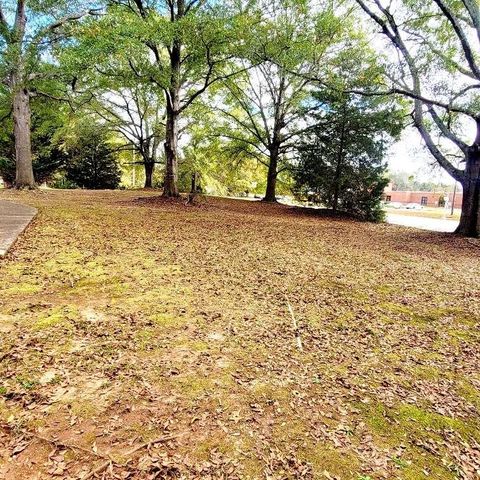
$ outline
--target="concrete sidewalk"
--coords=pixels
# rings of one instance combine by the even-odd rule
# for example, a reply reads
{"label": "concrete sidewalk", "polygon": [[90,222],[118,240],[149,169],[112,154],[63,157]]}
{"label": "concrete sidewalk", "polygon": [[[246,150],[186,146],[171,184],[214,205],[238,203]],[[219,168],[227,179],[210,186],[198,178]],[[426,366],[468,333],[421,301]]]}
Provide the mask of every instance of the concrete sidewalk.
{"label": "concrete sidewalk", "polygon": [[15,203],[10,201],[0,200],[0,257],[4,256],[19,236],[30,223],[37,213],[36,209],[32,207]]}

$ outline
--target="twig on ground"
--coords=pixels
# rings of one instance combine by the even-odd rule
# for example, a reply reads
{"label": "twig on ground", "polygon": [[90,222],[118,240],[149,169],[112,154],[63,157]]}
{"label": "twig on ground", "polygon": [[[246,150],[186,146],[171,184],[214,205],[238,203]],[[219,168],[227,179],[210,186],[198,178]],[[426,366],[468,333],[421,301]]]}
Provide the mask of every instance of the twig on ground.
{"label": "twig on ground", "polygon": [[[179,435],[171,435],[169,436],[165,436],[146,442],[135,447],[122,455],[128,457],[140,450],[147,447],[148,448],[155,444],[172,440],[179,437]],[[109,459],[104,462],[94,469],[89,472],[84,476],[83,475],[82,480],[87,480],[94,477],[97,474],[108,468],[109,465],[113,463],[113,460],[109,458]]]}
{"label": "twig on ground", "polygon": [[291,316],[295,334],[298,348],[301,351],[303,351],[303,347],[299,329],[297,321],[295,317],[293,309],[286,294],[285,293],[285,297],[288,307]]}
{"label": "twig on ground", "polygon": [[102,454],[81,446],[74,444],[65,443],[54,439],[50,439],[37,434],[32,433],[31,436],[44,442],[52,444],[59,448],[67,448],[73,450],[77,450],[96,456],[100,458],[110,458],[106,455]]}
{"label": "twig on ground", "polygon": [[11,351],[5,353],[1,355],[0,356],[0,362],[1,362],[5,359],[11,355]]}

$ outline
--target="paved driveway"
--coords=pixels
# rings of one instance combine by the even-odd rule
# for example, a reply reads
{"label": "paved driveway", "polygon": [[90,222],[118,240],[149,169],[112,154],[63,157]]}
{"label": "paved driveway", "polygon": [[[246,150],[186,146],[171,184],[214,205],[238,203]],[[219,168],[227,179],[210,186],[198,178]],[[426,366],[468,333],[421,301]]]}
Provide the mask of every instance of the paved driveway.
{"label": "paved driveway", "polygon": [[420,217],[402,215],[387,213],[387,223],[427,230],[441,232],[453,232],[458,225],[458,220],[439,219]]}
{"label": "paved driveway", "polygon": [[11,246],[27,226],[37,213],[36,209],[32,207],[19,204],[10,201],[0,200],[0,257],[5,255]]}

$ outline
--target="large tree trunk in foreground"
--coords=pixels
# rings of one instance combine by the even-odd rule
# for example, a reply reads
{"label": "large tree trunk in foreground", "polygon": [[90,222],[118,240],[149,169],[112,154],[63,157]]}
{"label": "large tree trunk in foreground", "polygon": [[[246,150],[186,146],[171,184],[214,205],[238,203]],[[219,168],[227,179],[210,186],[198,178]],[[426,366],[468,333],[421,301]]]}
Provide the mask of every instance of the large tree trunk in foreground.
{"label": "large tree trunk in foreground", "polygon": [[153,178],[154,166],[154,162],[149,161],[145,161],[144,165],[145,171],[145,181],[144,188],[152,188],[153,186]]}
{"label": "large tree trunk in foreground", "polygon": [[35,183],[32,163],[31,140],[31,133],[30,129],[31,121],[31,114],[29,100],[29,94],[26,89],[20,88],[15,94],[13,102],[14,135],[15,141],[16,167],[16,179],[15,184],[16,188],[35,188]]}
{"label": "large tree trunk in foreground", "polygon": [[460,222],[455,232],[460,235],[470,237],[480,237],[480,145],[476,141],[469,149],[466,156],[466,162],[464,175],[461,181],[463,192],[463,198]]}
{"label": "large tree trunk in foreground", "polygon": [[276,190],[278,161],[279,154],[278,147],[273,147],[270,151],[270,159],[267,177],[266,194],[262,201],[269,202],[276,202]]}

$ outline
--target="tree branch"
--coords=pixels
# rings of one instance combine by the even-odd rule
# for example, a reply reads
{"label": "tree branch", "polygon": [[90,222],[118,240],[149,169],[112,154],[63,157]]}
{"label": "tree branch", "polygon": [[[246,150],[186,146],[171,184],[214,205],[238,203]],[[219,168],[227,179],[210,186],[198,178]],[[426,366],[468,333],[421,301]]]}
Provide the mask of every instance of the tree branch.
{"label": "tree branch", "polygon": [[467,37],[460,24],[460,23],[453,13],[442,0],[433,0],[437,5],[445,16],[451,25],[455,32],[459,40],[463,50],[465,58],[470,68],[476,77],[476,78],[480,80],[480,70],[477,64],[471,47]]}
{"label": "tree branch", "polygon": [[[440,165],[454,178],[461,181],[465,173],[455,167],[440,150],[433,140],[425,124],[423,114],[423,104],[439,106],[448,110],[466,114],[475,119],[475,114],[465,109],[453,107],[449,105],[423,97],[421,91],[420,75],[414,60],[402,38],[400,31],[391,13],[381,5],[379,0],[374,0],[380,10],[385,15],[386,21],[370,10],[363,0],[356,0],[361,7],[378,25],[382,27],[383,33],[389,38],[393,45],[402,55],[408,67],[413,82],[413,86],[411,90],[406,90],[395,88],[391,89],[391,93],[398,93],[414,99],[414,109],[413,116],[414,124],[422,137],[426,145],[430,152]],[[442,0],[433,0],[439,2]]]}
{"label": "tree branch", "polygon": [[8,29],[8,24],[6,18],[4,14],[2,2],[0,0],[0,25],[6,29]]}
{"label": "tree branch", "polygon": [[100,15],[102,9],[98,8],[99,9],[91,9],[76,13],[68,15],[57,20],[46,27],[43,32],[53,31],[61,27],[66,24],[80,19],[86,16],[91,15]]}
{"label": "tree branch", "polygon": [[472,22],[472,26],[477,30],[477,36],[480,42],[480,15],[479,6],[476,0],[461,0],[467,10]]}
{"label": "tree branch", "polygon": [[19,39],[23,39],[24,34],[26,25],[25,4],[25,0],[18,0],[15,18],[14,26],[14,30]]}
{"label": "tree branch", "polygon": [[380,91],[369,91],[353,89],[344,90],[345,93],[350,93],[368,96],[388,96],[393,94],[397,94],[405,96],[415,100],[418,100],[428,105],[440,107],[452,112],[464,114],[474,119],[480,118],[480,114],[475,114],[469,109],[453,105],[426,97],[413,91],[394,87],[388,90]]}
{"label": "tree branch", "polygon": [[447,138],[455,144],[462,152],[466,153],[468,149],[468,145],[459,138],[448,128],[446,126],[433,107],[430,105],[427,107],[430,115],[439,129],[443,136]]}

